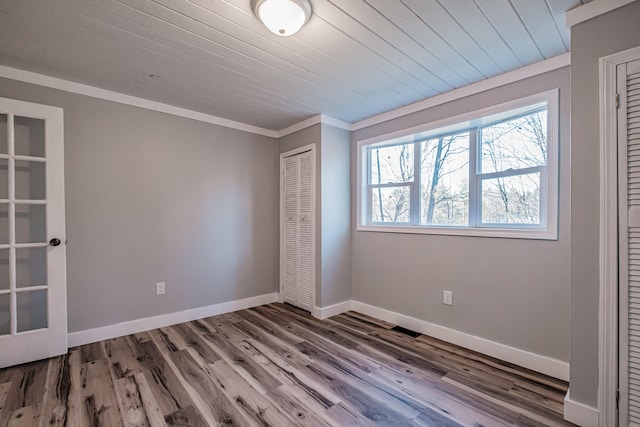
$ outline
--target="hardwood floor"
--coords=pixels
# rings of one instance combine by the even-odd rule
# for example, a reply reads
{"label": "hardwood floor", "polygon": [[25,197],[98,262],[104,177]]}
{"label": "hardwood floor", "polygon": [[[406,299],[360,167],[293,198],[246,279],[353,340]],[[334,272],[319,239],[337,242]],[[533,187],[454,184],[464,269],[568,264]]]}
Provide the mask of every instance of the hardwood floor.
{"label": "hardwood floor", "polygon": [[74,348],[65,356],[0,370],[0,426],[236,426],[455,426],[569,426],[561,419],[567,383],[424,336],[412,337],[391,329],[394,325],[352,312],[321,321],[289,305],[273,304]]}

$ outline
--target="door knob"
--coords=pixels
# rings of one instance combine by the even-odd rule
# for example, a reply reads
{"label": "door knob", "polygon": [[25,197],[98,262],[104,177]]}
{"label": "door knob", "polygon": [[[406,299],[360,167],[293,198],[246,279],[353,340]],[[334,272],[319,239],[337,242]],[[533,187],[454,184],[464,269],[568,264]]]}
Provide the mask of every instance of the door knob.
{"label": "door knob", "polygon": [[49,243],[50,243],[51,246],[57,246],[61,244],[61,240],[57,238],[52,238],[54,239],[51,239]]}

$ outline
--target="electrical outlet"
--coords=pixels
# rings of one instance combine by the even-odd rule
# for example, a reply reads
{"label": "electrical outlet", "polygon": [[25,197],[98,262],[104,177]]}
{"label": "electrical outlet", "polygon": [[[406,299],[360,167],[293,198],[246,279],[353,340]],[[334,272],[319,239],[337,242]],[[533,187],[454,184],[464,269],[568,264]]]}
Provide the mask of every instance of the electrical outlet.
{"label": "electrical outlet", "polygon": [[156,295],[161,295],[165,294],[165,282],[157,282],[156,285]]}
{"label": "electrical outlet", "polygon": [[452,298],[452,291],[447,290],[443,290],[443,303],[446,305],[453,305]]}

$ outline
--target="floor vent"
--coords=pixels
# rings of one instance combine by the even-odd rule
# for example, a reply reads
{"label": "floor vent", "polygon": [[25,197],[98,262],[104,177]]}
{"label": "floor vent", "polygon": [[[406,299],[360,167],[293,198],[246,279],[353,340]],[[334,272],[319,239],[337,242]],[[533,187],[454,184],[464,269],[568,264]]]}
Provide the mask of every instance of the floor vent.
{"label": "floor vent", "polygon": [[391,330],[407,335],[411,337],[415,338],[423,334],[398,326],[394,326]]}

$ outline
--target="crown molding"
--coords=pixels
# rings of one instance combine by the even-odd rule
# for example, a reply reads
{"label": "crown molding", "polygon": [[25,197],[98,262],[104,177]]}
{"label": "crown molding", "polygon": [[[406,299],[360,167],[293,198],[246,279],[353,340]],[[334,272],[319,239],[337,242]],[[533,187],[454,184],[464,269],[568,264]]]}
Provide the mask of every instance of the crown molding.
{"label": "crown molding", "polygon": [[325,124],[350,131],[352,130],[352,124],[348,122],[340,120],[336,118],[322,114],[318,114],[281,130],[277,132],[277,138],[280,138],[309,127],[318,124]]}
{"label": "crown molding", "polygon": [[277,138],[277,132],[272,130],[259,127],[199,112],[117,92],[37,73],[0,65],[0,77],[32,84],[96,98],[164,113],[243,131],[273,138]]}
{"label": "crown molding", "polygon": [[322,114],[318,114],[299,122],[280,130],[276,132],[276,138],[281,138],[288,135],[299,131],[306,128],[322,123]]}
{"label": "crown molding", "polygon": [[350,131],[352,130],[353,126],[351,123],[329,116],[322,114],[322,123],[325,124],[338,128]]}
{"label": "crown molding", "polygon": [[525,79],[570,65],[570,53],[566,53],[513,70],[499,75],[446,92],[408,105],[355,122],[352,126],[352,131],[358,130],[401,117],[446,103]]}
{"label": "crown molding", "polygon": [[593,0],[593,1],[577,7],[566,12],[565,21],[566,26],[570,28],[577,24],[591,19],[604,14],[621,7],[634,2],[636,0]]}
{"label": "crown molding", "polygon": [[[447,92],[352,123],[347,122],[324,114],[318,114],[278,131],[255,126],[171,105],[66,80],[41,74],[0,65],[0,77],[83,95],[169,114],[277,139],[317,124],[325,124],[349,131],[355,131],[459,99],[570,65],[570,53],[566,53],[532,64]],[[610,0],[617,3],[629,3],[631,0]]]}

